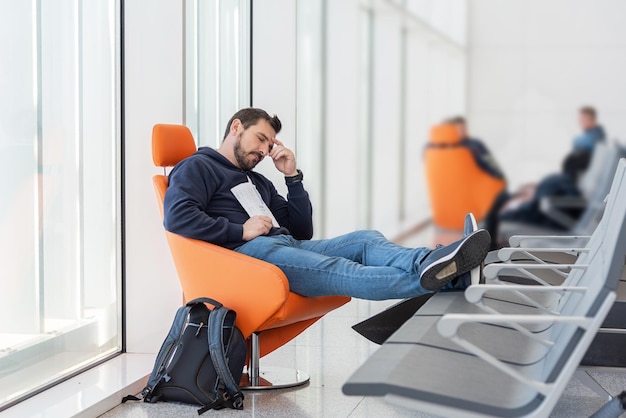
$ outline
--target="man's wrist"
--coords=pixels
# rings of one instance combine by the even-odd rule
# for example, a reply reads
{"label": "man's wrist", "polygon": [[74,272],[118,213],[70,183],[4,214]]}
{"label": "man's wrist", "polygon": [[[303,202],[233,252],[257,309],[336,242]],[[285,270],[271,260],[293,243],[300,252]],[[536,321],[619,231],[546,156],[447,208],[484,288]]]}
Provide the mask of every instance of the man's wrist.
{"label": "man's wrist", "polygon": [[295,174],[289,175],[285,175],[285,179],[286,183],[292,183],[301,182],[303,179],[303,174],[301,170],[297,169]]}

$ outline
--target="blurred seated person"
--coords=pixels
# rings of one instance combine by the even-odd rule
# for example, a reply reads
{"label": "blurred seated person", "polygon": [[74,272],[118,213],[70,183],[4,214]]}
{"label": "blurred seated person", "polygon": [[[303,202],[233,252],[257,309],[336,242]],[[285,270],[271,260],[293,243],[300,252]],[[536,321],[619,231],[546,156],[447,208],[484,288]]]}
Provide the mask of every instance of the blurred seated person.
{"label": "blurred seated person", "polygon": [[505,177],[499,165],[490,151],[484,143],[479,138],[473,138],[468,134],[467,122],[465,118],[461,116],[455,116],[444,121],[444,124],[448,124],[456,126],[459,132],[461,139],[459,145],[469,149],[477,165],[486,173],[495,178],[505,180]]}
{"label": "blurred seated person", "polygon": [[[459,144],[468,148],[473,156],[478,166],[486,173],[494,178],[503,180],[506,184],[506,179],[502,170],[493,155],[481,139],[471,137],[468,131],[467,122],[465,118],[461,116],[455,116],[444,121],[444,124],[448,124],[456,126],[462,139]],[[484,226],[486,230],[497,233],[498,215],[501,209],[514,195],[508,192],[506,187],[494,200],[489,210],[484,219]],[[491,248],[495,247],[497,236],[491,235],[492,242]]]}
{"label": "blurred seated person", "polygon": [[602,126],[598,124],[596,109],[590,106],[585,106],[579,109],[579,124],[583,132],[573,140],[573,149],[566,157],[563,163],[562,172],[576,179],[587,170],[596,144],[606,140],[605,132]]}
{"label": "blurred seated person", "polygon": [[[605,131],[597,121],[597,112],[593,107],[585,106],[580,108],[578,118],[580,126],[583,132],[573,140],[572,149],[563,161],[561,172],[547,176],[536,185],[532,184],[522,186],[516,193],[505,192],[500,196],[487,216],[485,228],[492,234],[492,247],[496,246],[498,222],[503,220],[543,226],[556,229],[563,229],[563,226],[555,222],[543,214],[540,208],[540,203],[543,198],[560,196],[577,197],[581,195],[577,184],[580,177],[587,169],[596,144],[605,141]],[[583,211],[576,209],[569,214],[576,218]]]}

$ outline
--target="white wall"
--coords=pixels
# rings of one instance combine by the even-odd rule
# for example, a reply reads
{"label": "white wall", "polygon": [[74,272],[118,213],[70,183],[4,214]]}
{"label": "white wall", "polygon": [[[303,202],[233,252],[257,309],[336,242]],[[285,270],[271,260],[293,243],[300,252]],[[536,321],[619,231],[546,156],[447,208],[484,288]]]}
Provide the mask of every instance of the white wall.
{"label": "white wall", "polygon": [[155,123],[183,123],[183,55],[182,2],[178,0],[125,0],[125,32],[126,140],[126,280],[127,292],[126,303],[127,351],[132,352],[157,352],[166,335],[176,310],[181,304],[182,294],[166,242],[151,178],[155,174],[161,172],[152,164],[151,149],[151,130]]}
{"label": "white wall", "polygon": [[589,104],[597,107],[601,121],[611,137],[626,138],[626,120],[623,116],[626,109],[626,76],[626,27],[623,20],[626,15],[626,2],[618,0],[469,0],[468,111],[470,127],[474,134],[487,142],[503,165],[513,187],[528,181],[535,181],[545,174],[559,170],[562,159],[569,149],[573,136],[578,133],[576,113],[579,106]]}

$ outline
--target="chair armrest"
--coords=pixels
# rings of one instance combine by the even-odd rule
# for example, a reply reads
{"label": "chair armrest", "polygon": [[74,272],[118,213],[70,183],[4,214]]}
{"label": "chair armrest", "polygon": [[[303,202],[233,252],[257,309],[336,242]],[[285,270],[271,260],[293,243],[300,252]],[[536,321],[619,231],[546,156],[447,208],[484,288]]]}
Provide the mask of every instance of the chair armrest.
{"label": "chair armrest", "polygon": [[[441,336],[450,340],[502,372],[545,395],[549,394],[552,389],[553,383],[547,383],[527,376],[509,364],[505,363],[483,349],[465,339],[459,335],[458,330],[463,323],[479,323],[508,326],[526,324],[549,323],[562,323],[571,324],[587,330],[599,324],[598,318],[579,316],[528,315],[459,314],[445,314],[437,323],[437,330]],[[608,307],[613,303],[610,299]],[[603,307],[608,306],[605,301]]]}
{"label": "chair armrest", "polygon": [[589,288],[580,286],[553,286],[531,285],[501,285],[484,284],[467,287],[464,294],[467,301],[474,304],[480,302],[488,291],[494,291],[506,292],[508,291],[517,293],[521,292],[538,293],[558,293],[566,291],[577,292],[585,292]]}
{"label": "chair armrest", "polygon": [[545,204],[555,208],[561,209],[580,208],[584,208],[588,205],[588,200],[582,197],[570,196],[546,196],[541,199],[542,203],[545,202]]}
{"label": "chair armrest", "polygon": [[565,247],[561,248],[545,247],[540,247],[532,248],[529,247],[525,248],[503,248],[498,251],[497,256],[499,261],[506,262],[511,260],[514,254],[522,254],[539,263],[546,264],[545,261],[533,254],[534,252],[551,253],[561,253],[565,254],[578,255],[581,253],[589,252],[589,248],[583,248],[579,247],[575,248],[569,248]]}
{"label": "chair armrest", "polygon": [[269,263],[202,241],[186,238],[166,231],[168,241],[186,300],[202,296],[211,297],[237,312],[237,325],[246,337],[269,319],[276,316],[280,317],[282,308],[289,296],[289,285],[286,277],[280,269]]}
{"label": "chair armrest", "polygon": [[489,314],[446,314],[440,318],[437,324],[437,328],[439,332],[443,337],[450,338],[458,335],[458,330],[461,325],[467,323],[476,323],[509,325],[512,324],[538,324],[567,323],[574,324],[583,328],[587,328],[593,321],[594,317],[579,316],[532,315],[500,314],[497,315]]}
{"label": "chair armrest", "polygon": [[501,282],[498,276],[502,274],[510,274],[510,272],[523,275],[517,277],[525,277],[534,281],[544,286],[553,286],[531,271],[536,270],[550,270],[564,279],[567,279],[568,273],[561,271],[564,269],[584,269],[588,268],[588,264],[542,264],[502,263],[500,264],[491,264],[485,267],[483,271],[485,281],[494,282]]}
{"label": "chair armrest", "polygon": [[529,305],[534,307],[540,311],[550,315],[559,315],[560,313],[541,304],[527,295],[527,293],[558,293],[559,295],[566,291],[577,292],[585,292],[588,287],[570,286],[520,285],[508,284],[485,284],[477,286],[471,286],[466,289],[464,293],[465,299],[469,302],[479,307],[489,313],[493,313],[500,314],[500,313],[484,304],[483,297],[490,291],[507,292],[515,295]]}
{"label": "chair armrest", "polygon": [[534,242],[538,240],[544,240],[547,242],[559,242],[558,245],[585,246],[590,238],[590,236],[570,236],[548,235],[515,235],[509,238],[509,245],[512,247],[521,247],[525,241],[530,241]]}
{"label": "chair armrest", "polygon": [[579,197],[556,196],[552,197],[545,197],[540,200],[540,209],[546,216],[568,229],[570,229],[575,225],[576,220],[563,211],[566,209],[584,209],[588,203],[586,199]]}
{"label": "chair armrest", "polygon": [[584,269],[588,268],[588,264],[551,264],[509,263],[502,263],[500,264],[491,264],[484,267],[484,274],[486,278],[495,278],[502,270],[509,269],[521,271],[524,270],[550,270],[573,269]]}
{"label": "chair armrest", "polygon": [[491,252],[490,250],[484,260],[484,264],[487,265],[494,263],[499,263],[500,261],[499,257],[498,256],[498,250],[492,250]]}

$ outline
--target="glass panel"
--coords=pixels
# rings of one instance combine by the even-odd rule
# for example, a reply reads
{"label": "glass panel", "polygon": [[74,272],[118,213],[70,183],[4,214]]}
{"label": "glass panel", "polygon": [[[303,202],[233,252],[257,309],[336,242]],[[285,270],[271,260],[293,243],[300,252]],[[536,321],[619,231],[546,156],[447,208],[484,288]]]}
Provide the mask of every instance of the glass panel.
{"label": "glass panel", "polygon": [[[0,374],[2,370],[4,351],[29,339],[38,337],[41,329],[40,314],[38,259],[39,250],[38,217],[38,130],[37,52],[36,11],[33,3],[24,1],[16,2],[5,1],[1,3],[0,22],[0,57],[12,57],[10,65],[3,65],[0,70],[0,116],[0,175],[2,179],[0,203],[0,227],[3,232],[0,241],[0,252],[3,264],[3,288],[0,306]],[[11,318],[20,318],[19,322]],[[10,7],[8,14],[5,9]]]}
{"label": "glass panel", "polygon": [[297,0],[297,20],[296,75],[297,79],[296,98],[296,151],[299,167],[306,173],[306,187],[312,200],[314,221],[316,238],[325,236],[324,220],[325,214],[325,197],[322,185],[326,183],[326,171],[325,162],[322,157],[325,153],[325,124],[323,108],[324,96],[325,59],[324,40],[324,28],[325,0]]}
{"label": "glass panel", "polygon": [[0,2],[1,28],[0,53],[12,63],[0,69],[3,94],[0,98],[0,146],[2,158],[0,169],[4,179],[0,196],[0,211],[4,233],[0,242],[0,252],[3,256],[3,282],[7,283],[0,300],[0,409],[40,388],[121,349],[119,234],[120,228],[118,204],[119,186],[118,165],[119,141],[119,0],[60,0],[53,2],[34,0],[30,2]]}
{"label": "glass panel", "polygon": [[185,85],[185,122],[200,145],[219,146],[223,135],[224,124],[237,110],[250,105],[250,0],[221,0],[215,1],[185,0],[185,60],[186,64]]}
{"label": "glass panel", "polygon": [[406,27],[402,27],[400,37],[400,52],[399,56],[400,60],[400,78],[399,82],[400,100],[398,116],[399,120],[400,134],[397,158],[398,163],[397,167],[398,189],[397,215],[400,223],[406,221],[407,216],[406,207],[406,203],[407,169],[406,161],[408,136],[407,135],[407,95],[408,97],[407,74],[408,70],[407,65],[407,55],[409,55],[408,45],[408,31]]}
{"label": "glass panel", "polygon": [[373,89],[373,73],[374,57],[373,53],[374,31],[374,12],[369,9],[359,9],[360,37],[360,71],[359,75],[360,85],[360,121],[359,126],[363,128],[359,136],[364,139],[364,144],[359,151],[359,225],[366,230],[372,227],[372,192],[371,187],[372,183],[373,151],[373,136],[374,104],[372,99]]}

